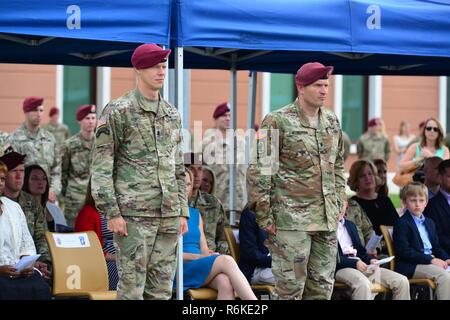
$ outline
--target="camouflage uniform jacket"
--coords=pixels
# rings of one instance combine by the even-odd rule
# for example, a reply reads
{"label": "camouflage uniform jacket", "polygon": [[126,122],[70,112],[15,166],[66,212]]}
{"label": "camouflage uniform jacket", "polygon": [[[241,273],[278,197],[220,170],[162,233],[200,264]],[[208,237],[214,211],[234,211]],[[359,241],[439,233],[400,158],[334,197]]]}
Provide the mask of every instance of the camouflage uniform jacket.
{"label": "camouflage uniform jacket", "polygon": [[[220,181],[220,184],[216,184],[214,194],[221,202],[226,211],[231,210],[230,205],[229,171],[230,171],[229,163],[231,163],[232,152],[230,143],[225,139],[223,137],[219,130],[215,129],[208,129],[205,133],[202,143],[203,153],[203,160],[214,173],[217,181]],[[241,141],[241,139],[237,139],[238,143],[237,152],[237,161],[236,170],[237,174],[236,185],[236,211],[242,211],[245,205],[246,183],[245,158],[244,156],[245,146]]]}
{"label": "camouflage uniform jacket", "polygon": [[183,139],[181,129],[181,119],[176,109],[160,97],[159,103],[153,102],[143,97],[136,89],[109,103],[105,108],[96,131],[91,168],[92,182],[92,192],[97,208],[109,218],[121,216],[166,217],[182,216],[189,217],[186,191],[185,172],[183,154]]}
{"label": "camouflage uniform jacket", "polygon": [[50,180],[50,189],[57,194],[59,194],[61,190],[61,171],[59,154],[56,145],[55,140],[52,134],[46,130],[41,128],[36,133],[32,133],[26,128],[25,123],[10,135],[9,142],[15,151],[21,154],[26,154],[25,162],[25,166],[36,164],[40,165],[46,172]]}
{"label": "camouflage uniform jacket", "polygon": [[45,232],[47,228],[44,209],[40,203],[34,197],[27,193],[23,191],[21,191],[17,199],[10,199],[17,202],[21,207],[25,215],[27,222],[28,228],[33,239],[36,247],[37,253],[42,255],[39,260],[50,262],[51,260],[49,252],[48,245],[45,238]]}
{"label": "camouflage uniform jacket", "polygon": [[381,134],[373,135],[372,136],[369,132],[365,132],[360,138],[357,144],[357,153],[359,159],[367,159],[372,161],[378,158],[383,159],[387,162],[389,158],[391,150],[390,145],[388,138]]}
{"label": "camouflage uniform jacket", "polygon": [[67,216],[76,217],[84,203],[86,195],[87,186],[89,181],[90,174],[91,152],[94,141],[94,139],[86,140],[79,133],[66,140],[61,149],[61,160],[62,190],[61,194],[64,196],[65,212]]}
{"label": "camouflage uniform jacket", "polygon": [[361,242],[365,246],[370,238],[374,232],[372,223],[371,222],[360,205],[354,200],[350,198],[348,201],[348,206],[345,214],[345,218],[350,221],[351,221],[356,225]]}
{"label": "camouflage uniform jacket", "polygon": [[7,133],[0,131],[0,156],[2,156],[4,152],[5,146],[9,135]]}
{"label": "camouflage uniform jacket", "polygon": [[56,143],[58,149],[60,149],[65,141],[69,138],[69,130],[67,126],[59,123],[55,126],[50,123],[48,123],[43,126],[44,130],[45,129],[51,133],[52,133],[55,139]]}
{"label": "camouflage uniform jacket", "polygon": [[343,131],[342,130],[342,134],[344,145],[344,162],[347,159],[350,154],[350,148],[352,143],[350,137]]}
{"label": "camouflage uniform jacket", "polygon": [[228,245],[225,236],[224,227],[229,225],[222,205],[218,199],[214,196],[199,190],[197,196],[191,200],[189,206],[199,209],[203,220],[204,230],[205,235],[209,249],[222,253],[226,253],[228,250]]}
{"label": "camouflage uniform jacket", "polygon": [[278,154],[279,158],[278,170],[267,172],[260,161],[249,166],[248,175],[256,175],[249,178],[249,206],[254,207],[258,225],[264,229],[274,223],[279,230],[316,231],[335,231],[337,227],[337,216],[342,207],[345,196],[345,185],[343,159],[344,150],[340,126],[337,118],[334,113],[324,107],[319,108],[319,118],[318,129],[311,126],[308,119],[300,107],[298,100],[282,108],[267,115],[263,121],[261,137],[258,143],[258,156],[261,149],[271,145],[272,130],[276,129],[279,136]]}

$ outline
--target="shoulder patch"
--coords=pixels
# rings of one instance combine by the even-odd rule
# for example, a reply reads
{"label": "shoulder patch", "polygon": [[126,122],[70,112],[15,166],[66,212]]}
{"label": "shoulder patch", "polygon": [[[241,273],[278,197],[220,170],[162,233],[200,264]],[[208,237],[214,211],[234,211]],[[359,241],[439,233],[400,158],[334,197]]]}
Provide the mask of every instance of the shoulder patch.
{"label": "shoulder patch", "polygon": [[96,137],[95,144],[98,146],[109,144],[112,142],[112,138],[110,130],[110,129],[105,123],[97,127],[96,132]]}

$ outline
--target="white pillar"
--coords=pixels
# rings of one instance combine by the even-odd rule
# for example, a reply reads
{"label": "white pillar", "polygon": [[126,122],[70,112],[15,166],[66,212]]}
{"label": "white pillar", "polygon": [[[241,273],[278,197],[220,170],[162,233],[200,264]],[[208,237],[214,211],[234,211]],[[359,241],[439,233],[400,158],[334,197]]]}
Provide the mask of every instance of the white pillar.
{"label": "white pillar", "polygon": [[262,110],[261,121],[270,111],[270,100],[271,94],[270,96],[271,84],[271,73],[265,72],[263,73],[262,74]]}
{"label": "white pillar", "polygon": [[102,111],[104,107],[108,104],[111,99],[111,67],[97,67],[97,80],[96,78],[97,86],[97,90],[96,94],[97,96],[96,103],[98,111]]}
{"label": "white pillar", "polygon": [[59,109],[60,113],[60,117],[61,123],[63,120],[63,116],[64,108],[63,103],[64,105],[64,66],[62,65],[57,65],[56,68],[56,107]]}
{"label": "white pillar", "polygon": [[369,76],[369,108],[368,117],[369,119],[382,117],[382,76],[376,75],[378,76]]}
{"label": "white pillar", "polygon": [[334,75],[334,93],[333,106],[334,112],[339,120],[339,121],[342,127],[342,110],[343,82],[343,76],[341,75]]}
{"label": "white pillar", "polygon": [[439,77],[439,119],[441,124],[443,128],[444,133],[448,132],[447,131],[447,77],[443,76]]}

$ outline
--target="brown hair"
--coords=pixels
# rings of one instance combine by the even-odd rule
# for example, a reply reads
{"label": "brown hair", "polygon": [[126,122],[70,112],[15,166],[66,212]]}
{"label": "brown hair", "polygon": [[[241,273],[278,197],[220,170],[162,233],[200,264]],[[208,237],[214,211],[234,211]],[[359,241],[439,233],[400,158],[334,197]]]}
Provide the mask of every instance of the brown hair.
{"label": "brown hair", "polygon": [[378,184],[377,176],[378,176],[376,167],[375,166],[371,161],[362,159],[363,160],[358,160],[353,163],[350,169],[349,176],[347,183],[351,190],[353,191],[357,191],[358,185],[358,180],[361,173],[364,168],[368,165],[372,170],[372,172],[375,178],[375,183]]}
{"label": "brown hair", "polygon": [[5,175],[6,176],[8,172],[8,168],[7,168],[6,164],[4,164],[1,160],[0,163],[0,172],[3,172]]}
{"label": "brown hair", "polygon": [[425,124],[422,130],[421,140],[420,145],[421,147],[425,147],[426,145],[426,138],[425,133],[428,122],[432,120],[435,122],[436,122],[437,126],[439,129],[439,134],[437,140],[436,138],[435,148],[438,149],[442,147],[443,145],[444,136],[443,131],[442,125],[440,123],[436,118],[432,117],[429,117],[425,122]]}
{"label": "brown hair", "polygon": [[[377,185],[377,192],[386,195],[387,197],[389,193],[389,189],[387,184],[387,180],[385,184],[383,182],[380,177],[379,185]],[[385,166],[387,169],[387,165],[384,159],[381,159],[377,158],[379,159],[374,159],[373,162],[375,166],[377,169],[377,174],[378,172],[378,167],[381,165]],[[382,183],[384,184],[380,184]]]}
{"label": "brown hair", "polygon": [[419,196],[424,196],[428,201],[428,191],[427,187],[423,184],[419,182],[412,182],[403,187],[400,192],[400,198],[404,201],[406,201],[408,197]]}
{"label": "brown hair", "polygon": [[31,194],[29,186],[32,171],[37,170],[41,171],[44,175],[46,180],[46,187],[45,191],[41,196],[41,204],[45,209],[48,198],[50,186],[50,183],[46,172],[42,167],[36,164],[28,166],[25,169],[24,184],[23,189],[24,191]]}
{"label": "brown hair", "polygon": [[96,207],[94,199],[92,195],[91,182],[91,177],[90,177],[87,185],[85,197],[84,206],[86,205],[90,205],[94,207]]}
{"label": "brown hair", "polygon": [[399,136],[400,136],[402,135],[404,130],[402,129],[408,125],[407,122],[403,121],[401,121],[399,129]]}

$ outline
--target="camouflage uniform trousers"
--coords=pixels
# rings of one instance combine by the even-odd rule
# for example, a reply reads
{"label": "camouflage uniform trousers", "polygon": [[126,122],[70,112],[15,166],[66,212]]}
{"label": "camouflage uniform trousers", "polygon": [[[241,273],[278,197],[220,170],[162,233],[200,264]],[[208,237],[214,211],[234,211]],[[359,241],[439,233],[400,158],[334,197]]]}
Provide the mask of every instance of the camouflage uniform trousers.
{"label": "camouflage uniform trousers", "polygon": [[273,299],[280,300],[311,300],[330,299],[333,291],[335,267],[336,269],[337,244],[336,231],[331,232],[323,231],[308,232],[298,231],[277,230],[276,236],[271,235],[265,242],[272,256],[272,270],[276,281]]}
{"label": "camouflage uniform trousers", "polygon": [[162,218],[136,217],[123,217],[127,224],[128,237],[125,237],[114,234],[114,238],[116,249],[119,280],[117,288],[117,300],[167,300],[171,298],[177,258],[176,253],[178,238],[177,232],[179,227],[179,217]]}

